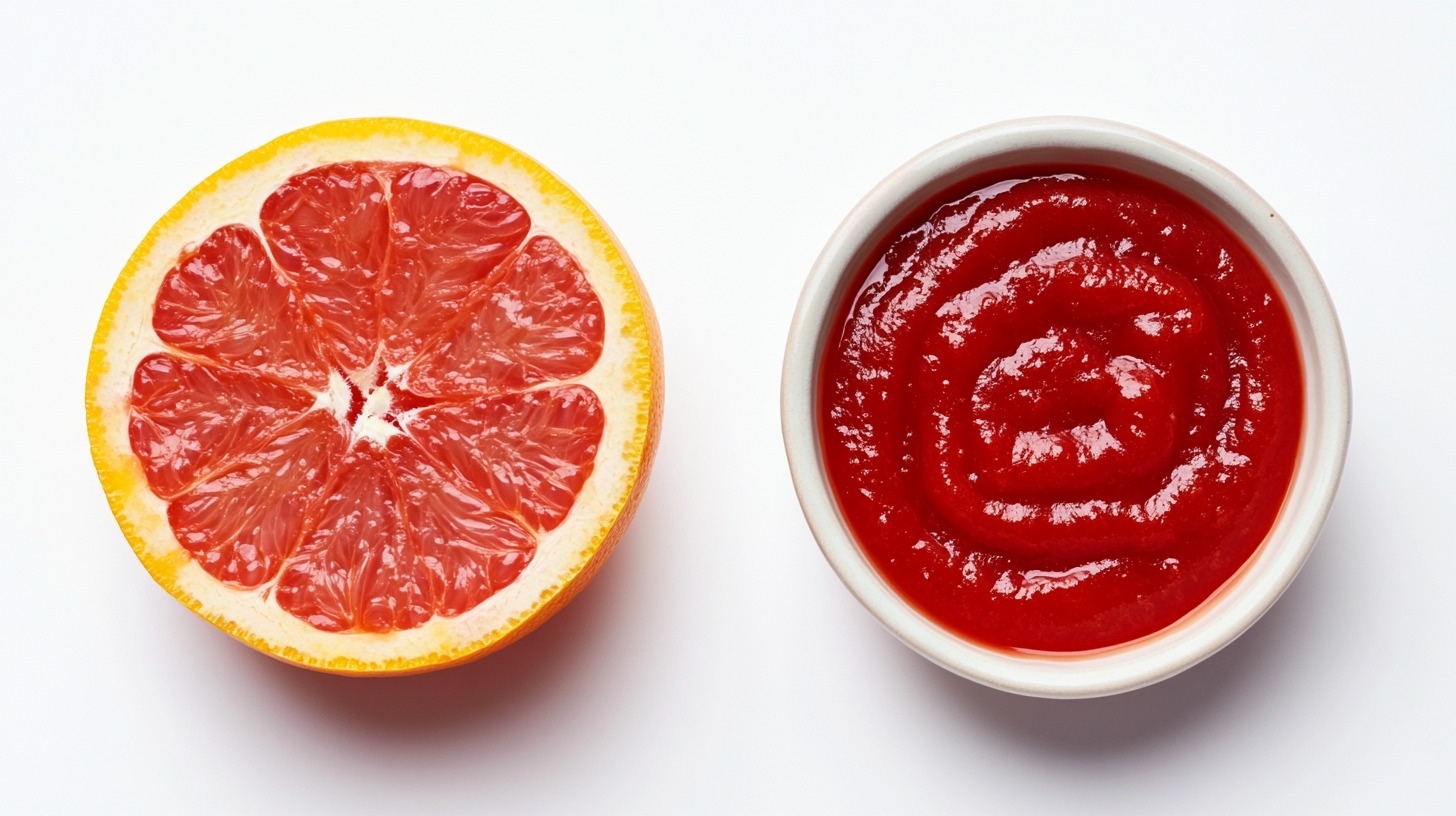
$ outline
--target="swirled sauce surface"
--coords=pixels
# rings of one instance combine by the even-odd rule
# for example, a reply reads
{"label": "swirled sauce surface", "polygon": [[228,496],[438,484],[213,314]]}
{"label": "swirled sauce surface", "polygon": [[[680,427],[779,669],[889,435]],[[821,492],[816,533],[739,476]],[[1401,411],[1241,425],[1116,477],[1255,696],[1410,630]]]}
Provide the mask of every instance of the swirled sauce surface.
{"label": "swirled sauce surface", "polygon": [[1017,650],[1065,652],[1098,649],[1134,640],[1173,623],[1214,593],[1254,553],[1275,520],[1290,482],[1299,441],[1303,396],[1297,346],[1288,312],[1267,273],[1240,240],[1201,207],[1163,186],[1109,168],[1026,167],[975,180],[908,222],[863,273],[824,352],[819,409],[823,449],[835,494],[864,552],[901,595],[945,626],[979,643]]}

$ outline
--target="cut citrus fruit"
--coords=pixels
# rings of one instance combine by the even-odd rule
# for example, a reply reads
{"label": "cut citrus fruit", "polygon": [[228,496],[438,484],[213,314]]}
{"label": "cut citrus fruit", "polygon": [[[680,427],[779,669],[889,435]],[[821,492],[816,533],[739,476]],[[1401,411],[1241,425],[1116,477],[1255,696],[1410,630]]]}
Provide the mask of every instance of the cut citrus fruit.
{"label": "cut citrus fruit", "polygon": [[409,119],[362,119],[326,123],[288,134],[234,161],[195,188],[155,225],[124,268],[104,308],[91,353],[87,384],[88,423],[97,470],[122,530],[150,574],[183,604],[244,642],[288,662],[340,673],[408,673],[464,662],[505,645],[538,625],[584,586],[616,544],[640,500],[660,426],[662,383],[660,344],[650,304],[624,252],[599,218],[571,189],[531,159],[494,139]]}

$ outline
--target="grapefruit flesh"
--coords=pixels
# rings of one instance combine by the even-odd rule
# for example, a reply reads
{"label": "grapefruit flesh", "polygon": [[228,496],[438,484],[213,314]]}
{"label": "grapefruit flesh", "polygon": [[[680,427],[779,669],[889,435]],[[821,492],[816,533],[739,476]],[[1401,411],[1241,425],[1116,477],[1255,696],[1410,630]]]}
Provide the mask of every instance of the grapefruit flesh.
{"label": "grapefruit flesh", "polygon": [[[348,157],[308,164],[268,146],[238,161],[262,165],[242,184],[245,217],[215,225],[179,247],[164,272],[154,256],[167,250],[143,245],[113,294],[97,338],[87,399],[98,466],[124,530],[154,576],[189,606],[259,649],[296,663],[346,672],[411,671],[460,661],[505,644],[546,617],[589,578],[631,517],[655,440],[661,390],[655,326],[639,285],[609,233],[570,191],[520,154],[476,135],[404,120],[351,120],[291,134],[304,155]],[[475,165],[498,166],[545,218],[536,224],[527,205],[498,184],[454,164],[403,160],[421,135],[476,149]],[[218,220],[204,193],[202,205],[183,199],[183,220]],[[122,405],[115,404],[116,386],[118,364],[131,367]],[[394,138],[382,149],[368,143],[382,130]],[[126,451],[113,449],[123,413]],[[129,467],[140,484],[117,483]]]}

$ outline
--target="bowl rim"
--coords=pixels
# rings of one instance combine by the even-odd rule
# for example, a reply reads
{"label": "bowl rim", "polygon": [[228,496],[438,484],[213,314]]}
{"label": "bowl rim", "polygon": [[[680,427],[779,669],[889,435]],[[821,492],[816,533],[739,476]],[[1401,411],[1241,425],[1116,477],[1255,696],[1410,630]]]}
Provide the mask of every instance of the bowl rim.
{"label": "bowl rim", "polygon": [[[853,595],[893,634],[923,656],[953,672],[991,687],[1023,695],[1058,698],[1096,697],[1125,692],[1166,679],[1202,661],[1237,638],[1271,607],[1301,569],[1314,545],[1338,487],[1349,439],[1351,398],[1348,363],[1336,312],[1312,259],[1282,218],[1248,185],[1220,164],[1172,140],[1136,127],[1104,119],[1056,116],[1003,121],[958,134],[921,152],[878,183],[853,208],[826,243],[806,279],[788,334],[781,380],[781,421],[786,455],[801,508],[824,557]],[[1273,528],[1246,564],[1206,601],[1171,626],[1133,642],[1092,652],[1061,655],[1018,654],[975,644],[936,624],[894,591],[860,551],[828,484],[819,442],[817,381],[821,351],[842,297],[870,250],[915,208],[971,176],[998,168],[1059,162],[1111,166],[1150,178],[1189,197],[1225,223],[1266,267],[1289,308],[1300,347],[1305,393],[1301,444],[1290,489]]]}

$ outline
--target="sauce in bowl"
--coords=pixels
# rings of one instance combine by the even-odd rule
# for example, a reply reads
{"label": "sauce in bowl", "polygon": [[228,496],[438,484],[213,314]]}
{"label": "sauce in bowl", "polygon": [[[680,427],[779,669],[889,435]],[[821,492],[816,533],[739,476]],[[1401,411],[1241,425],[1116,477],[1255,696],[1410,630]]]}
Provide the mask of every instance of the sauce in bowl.
{"label": "sauce in bowl", "polygon": [[1172,624],[1211,596],[1254,553],[1275,521],[1290,483],[1299,446],[1303,398],[1299,351],[1289,313],[1268,273],[1230,230],[1200,206],[1166,187],[1121,171],[1091,166],[1026,166],[971,179],[907,220],[859,274],[821,358],[818,410],[825,467],[844,518],[867,557],[897,592],[942,625],[979,644],[1032,652],[1079,652],[1124,644]]}

